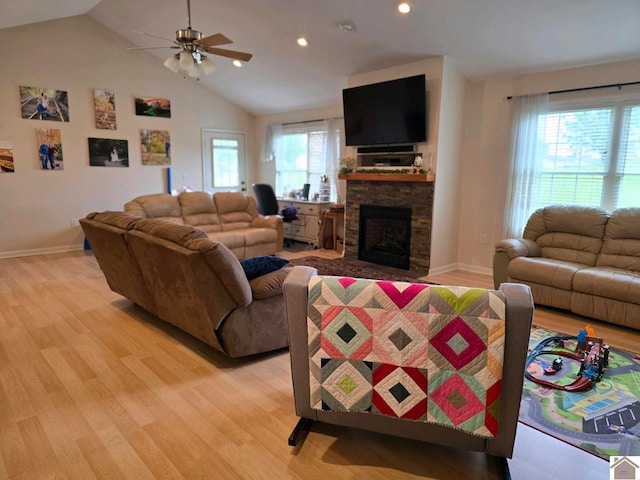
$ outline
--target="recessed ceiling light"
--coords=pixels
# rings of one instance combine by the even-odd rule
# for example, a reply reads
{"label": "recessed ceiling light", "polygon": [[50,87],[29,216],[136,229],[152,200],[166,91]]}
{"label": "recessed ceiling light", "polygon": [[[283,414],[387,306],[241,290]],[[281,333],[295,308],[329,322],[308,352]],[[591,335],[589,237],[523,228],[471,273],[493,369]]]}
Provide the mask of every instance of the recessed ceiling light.
{"label": "recessed ceiling light", "polygon": [[407,14],[411,11],[412,7],[410,3],[408,2],[402,1],[397,4],[397,8],[399,12],[403,14]]}
{"label": "recessed ceiling light", "polygon": [[346,20],[338,23],[338,28],[343,32],[349,33],[354,32],[356,31],[356,27],[354,23],[350,20]]}
{"label": "recessed ceiling light", "polygon": [[243,66],[242,62],[239,60],[233,60],[232,64],[237,67],[240,68]]}
{"label": "recessed ceiling light", "polygon": [[306,38],[304,37],[299,37],[297,40],[298,45],[305,47],[308,46],[308,42]]}

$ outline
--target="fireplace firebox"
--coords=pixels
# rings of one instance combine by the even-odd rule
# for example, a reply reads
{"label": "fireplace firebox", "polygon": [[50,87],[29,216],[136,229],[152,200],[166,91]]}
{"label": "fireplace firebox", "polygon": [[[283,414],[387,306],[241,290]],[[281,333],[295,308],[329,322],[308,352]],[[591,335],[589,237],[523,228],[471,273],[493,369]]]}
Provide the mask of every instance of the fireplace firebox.
{"label": "fireplace firebox", "polygon": [[410,265],[411,220],[412,208],[371,205],[360,205],[358,247],[358,259],[361,260],[402,269],[409,270]]}

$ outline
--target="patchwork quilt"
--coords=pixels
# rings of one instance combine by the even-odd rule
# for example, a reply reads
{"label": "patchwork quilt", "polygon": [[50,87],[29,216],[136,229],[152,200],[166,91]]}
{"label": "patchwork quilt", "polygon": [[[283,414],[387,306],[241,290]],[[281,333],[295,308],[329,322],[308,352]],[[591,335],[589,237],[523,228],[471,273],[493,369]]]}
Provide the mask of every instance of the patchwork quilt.
{"label": "patchwork quilt", "polygon": [[503,364],[505,321],[505,300],[501,292],[491,290],[436,286],[424,284],[370,280],[341,277],[315,276],[309,284],[308,326],[311,407],[318,410],[365,412],[418,421],[436,423],[485,437],[495,437],[498,431],[499,403]]}

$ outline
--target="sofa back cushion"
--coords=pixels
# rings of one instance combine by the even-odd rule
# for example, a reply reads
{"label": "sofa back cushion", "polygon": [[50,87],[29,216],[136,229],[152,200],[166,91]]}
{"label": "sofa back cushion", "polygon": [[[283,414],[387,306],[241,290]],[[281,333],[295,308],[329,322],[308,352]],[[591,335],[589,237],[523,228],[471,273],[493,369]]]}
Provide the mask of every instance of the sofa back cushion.
{"label": "sofa back cushion", "polygon": [[218,232],[222,230],[219,217],[211,194],[200,191],[195,192],[182,192],[178,197],[184,224],[195,226],[206,232]]}
{"label": "sofa back cushion", "polygon": [[525,228],[523,238],[534,241],[541,247],[542,257],[594,266],[602,247],[604,233],[608,218],[608,213],[601,208],[566,205],[556,205],[542,208],[535,211],[531,216]]}
{"label": "sofa back cushion", "polygon": [[218,192],[213,195],[217,211],[220,217],[222,225],[222,229],[226,231],[249,228],[253,219],[257,216],[257,209],[254,215],[250,209],[249,197],[241,192]]}
{"label": "sofa back cushion", "polygon": [[156,310],[154,301],[147,288],[135,258],[131,252],[127,240],[127,232],[135,227],[138,221],[144,220],[121,212],[106,211],[99,213],[95,212],[88,214],[86,218],[80,219],[80,224],[100,267],[111,290],[124,296],[151,312],[155,314]]}
{"label": "sofa back cushion", "polygon": [[622,208],[612,212],[606,226],[603,247],[597,262],[597,267],[611,267],[640,272],[640,208]]}
{"label": "sofa back cushion", "polygon": [[124,206],[124,210],[132,215],[144,218],[156,218],[178,224],[184,224],[182,217],[180,205],[178,198],[167,193],[168,194],[152,194],[139,196],[128,202]]}

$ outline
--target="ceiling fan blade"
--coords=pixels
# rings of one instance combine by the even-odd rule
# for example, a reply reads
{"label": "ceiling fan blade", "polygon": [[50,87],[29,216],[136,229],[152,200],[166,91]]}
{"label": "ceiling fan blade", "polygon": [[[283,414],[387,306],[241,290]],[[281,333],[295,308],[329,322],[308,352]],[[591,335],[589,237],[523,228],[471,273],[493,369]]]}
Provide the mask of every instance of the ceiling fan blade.
{"label": "ceiling fan blade", "polygon": [[178,49],[181,47],[172,45],[167,45],[169,46],[165,46],[145,47],[129,47],[126,49],[132,51],[139,50],[157,49],[166,48],[174,49]]}
{"label": "ceiling fan blade", "polygon": [[224,45],[233,43],[232,41],[222,34],[218,33],[218,34],[211,35],[200,39],[197,43],[205,47],[211,47],[220,45]]}
{"label": "ceiling fan blade", "polygon": [[141,31],[135,30],[134,29],[134,33],[135,33],[163,40],[174,43],[175,39],[170,39]]}
{"label": "ceiling fan blade", "polygon": [[246,62],[250,60],[253,55],[248,53],[230,50],[217,48],[208,48],[205,50],[209,53],[230,58],[235,59]]}

